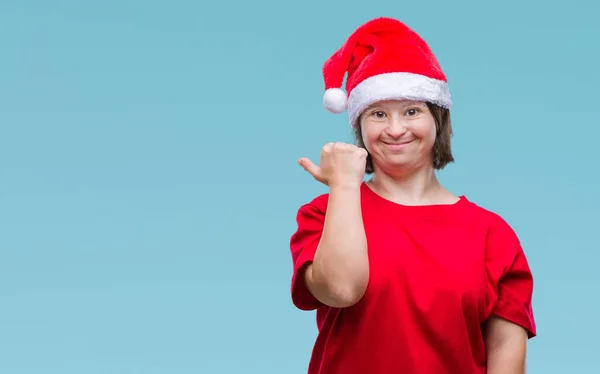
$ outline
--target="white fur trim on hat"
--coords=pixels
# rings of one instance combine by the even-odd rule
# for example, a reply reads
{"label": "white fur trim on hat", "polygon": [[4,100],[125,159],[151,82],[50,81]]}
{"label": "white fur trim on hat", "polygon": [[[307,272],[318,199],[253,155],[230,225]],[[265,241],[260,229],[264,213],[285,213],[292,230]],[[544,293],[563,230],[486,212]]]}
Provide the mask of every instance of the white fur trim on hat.
{"label": "white fur trim on hat", "polygon": [[409,100],[430,102],[439,106],[450,109],[452,104],[448,83],[444,81],[427,77],[419,74],[399,72],[376,75],[368,78],[359,83],[351,92],[348,98],[348,110],[350,123],[354,124],[356,120],[361,114],[366,109],[373,103],[384,100]]}

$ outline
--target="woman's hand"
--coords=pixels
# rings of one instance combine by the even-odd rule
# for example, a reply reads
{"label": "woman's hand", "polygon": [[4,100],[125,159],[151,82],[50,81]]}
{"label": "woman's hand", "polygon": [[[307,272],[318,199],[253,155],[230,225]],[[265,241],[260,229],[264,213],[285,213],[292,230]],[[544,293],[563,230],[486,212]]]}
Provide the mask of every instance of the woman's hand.
{"label": "woman's hand", "polygon": [[320,165],[315,165],[312,161],[307,158],[302,158],[298,161],[300,165],[318,181],[330,187],[358,187],[363,181],[365,171],[367,156],[367,151],[355,145],[338,142],[336,143],[327,143],[322,149],[320,161]]}

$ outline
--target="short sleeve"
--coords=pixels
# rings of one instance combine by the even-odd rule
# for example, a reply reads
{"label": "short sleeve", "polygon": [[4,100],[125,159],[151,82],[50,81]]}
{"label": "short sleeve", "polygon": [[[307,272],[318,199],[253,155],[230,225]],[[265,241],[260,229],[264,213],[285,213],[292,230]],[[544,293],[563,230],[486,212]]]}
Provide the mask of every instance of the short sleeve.
{"label": "short sleeve", "polygon": [[517,236],[506,222],[502,221],[490,230],[486,255],[486,264],[489,277],[492,284],[492,300],[491,313],[523,327],[528,333],[529,338],[536,336],[536,326],[532,308],[533,278],[527,259]]}
{"label": "short sleeve", "polygon": [[312,261],[321,238],[324,222],[327,202],[325,197],[321,196],[314,200],[310,203],[302,206],[298,211],[296,220],[297,222],[297,230],[292,236],[290,242],[290,246],[293,263],[293,271],[291,285],[291,293],[293,304],[298,308],[302,310],[314,310],[324,305],[316,299],[310,292],[305,284],[304,273],[306,268]]}

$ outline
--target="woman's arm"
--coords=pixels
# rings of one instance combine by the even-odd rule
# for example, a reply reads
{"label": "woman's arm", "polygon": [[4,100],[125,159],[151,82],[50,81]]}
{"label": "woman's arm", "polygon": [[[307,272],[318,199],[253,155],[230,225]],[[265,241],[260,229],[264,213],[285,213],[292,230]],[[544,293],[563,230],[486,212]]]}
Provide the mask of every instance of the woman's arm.
{"label": "woman's arm", "polygon": [[307,287],[316,299],[324,304],[333,307],[347,307],[353,305],[361,299],[366,289],[369,277],[369,267],[366,236],[363,225],[361,209],[360,187],[331,186],[322,236],[312,263],[306,269],[305,278]]}
{"label": "woman's arm", "polygon": [[522,327],[497,316],[493,315],[486,324],[484,332],[487,352],[487,360],[488,364],[487,369],[487,374],[524,374],[526,371],[526,354],[528,338],[527,331]]}

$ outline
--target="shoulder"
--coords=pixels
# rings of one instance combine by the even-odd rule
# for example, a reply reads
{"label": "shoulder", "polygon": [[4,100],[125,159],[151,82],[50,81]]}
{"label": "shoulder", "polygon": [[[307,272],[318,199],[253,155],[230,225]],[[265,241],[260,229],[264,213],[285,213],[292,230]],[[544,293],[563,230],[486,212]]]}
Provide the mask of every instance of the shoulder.
{"label": "shoulder", "polygon": [[506,219],[498,213],[494,211],[484,207],[472,201],[467,200],[466,209],[463,211],[468,215],[487,226],[491,229],[512,230],[512,228]]}
{"label": "shoulder", "polygon": [[301,213],[307,213],[311,212],[316,213],[320,213],[324,214],[326,212],[329,196],[328,192],[315,197],[311,200],[301,205],[298,212]]}
{"label": "shoulder", "polygon": [[296,216],[296,221],[299,227],[307,227],[318,225],[322,225],[324,221],[328,202],[329,194],[323,194],[315,197],[311,200],[301,205],[298,210]]}
{"label": "shoulder", "polygon": [[521,243],[516,231],[508,221],[498,213],[494,211],[469,201],[467,209],[475,223],[485,231],[485,237],[488,256],[497,257],[506,257],[511,258],[517,255],[522,251]]}
{"label": "shoulder", "polygon": [[324,227],[328,198],[328,194],[324,194],[316,197],[302,205],[301,205],[296,214],[296,229],[291,238],[292,251],[297,251],[301,248],[305,247],[307,241],[313,243],[315,247],[320,236]]}

